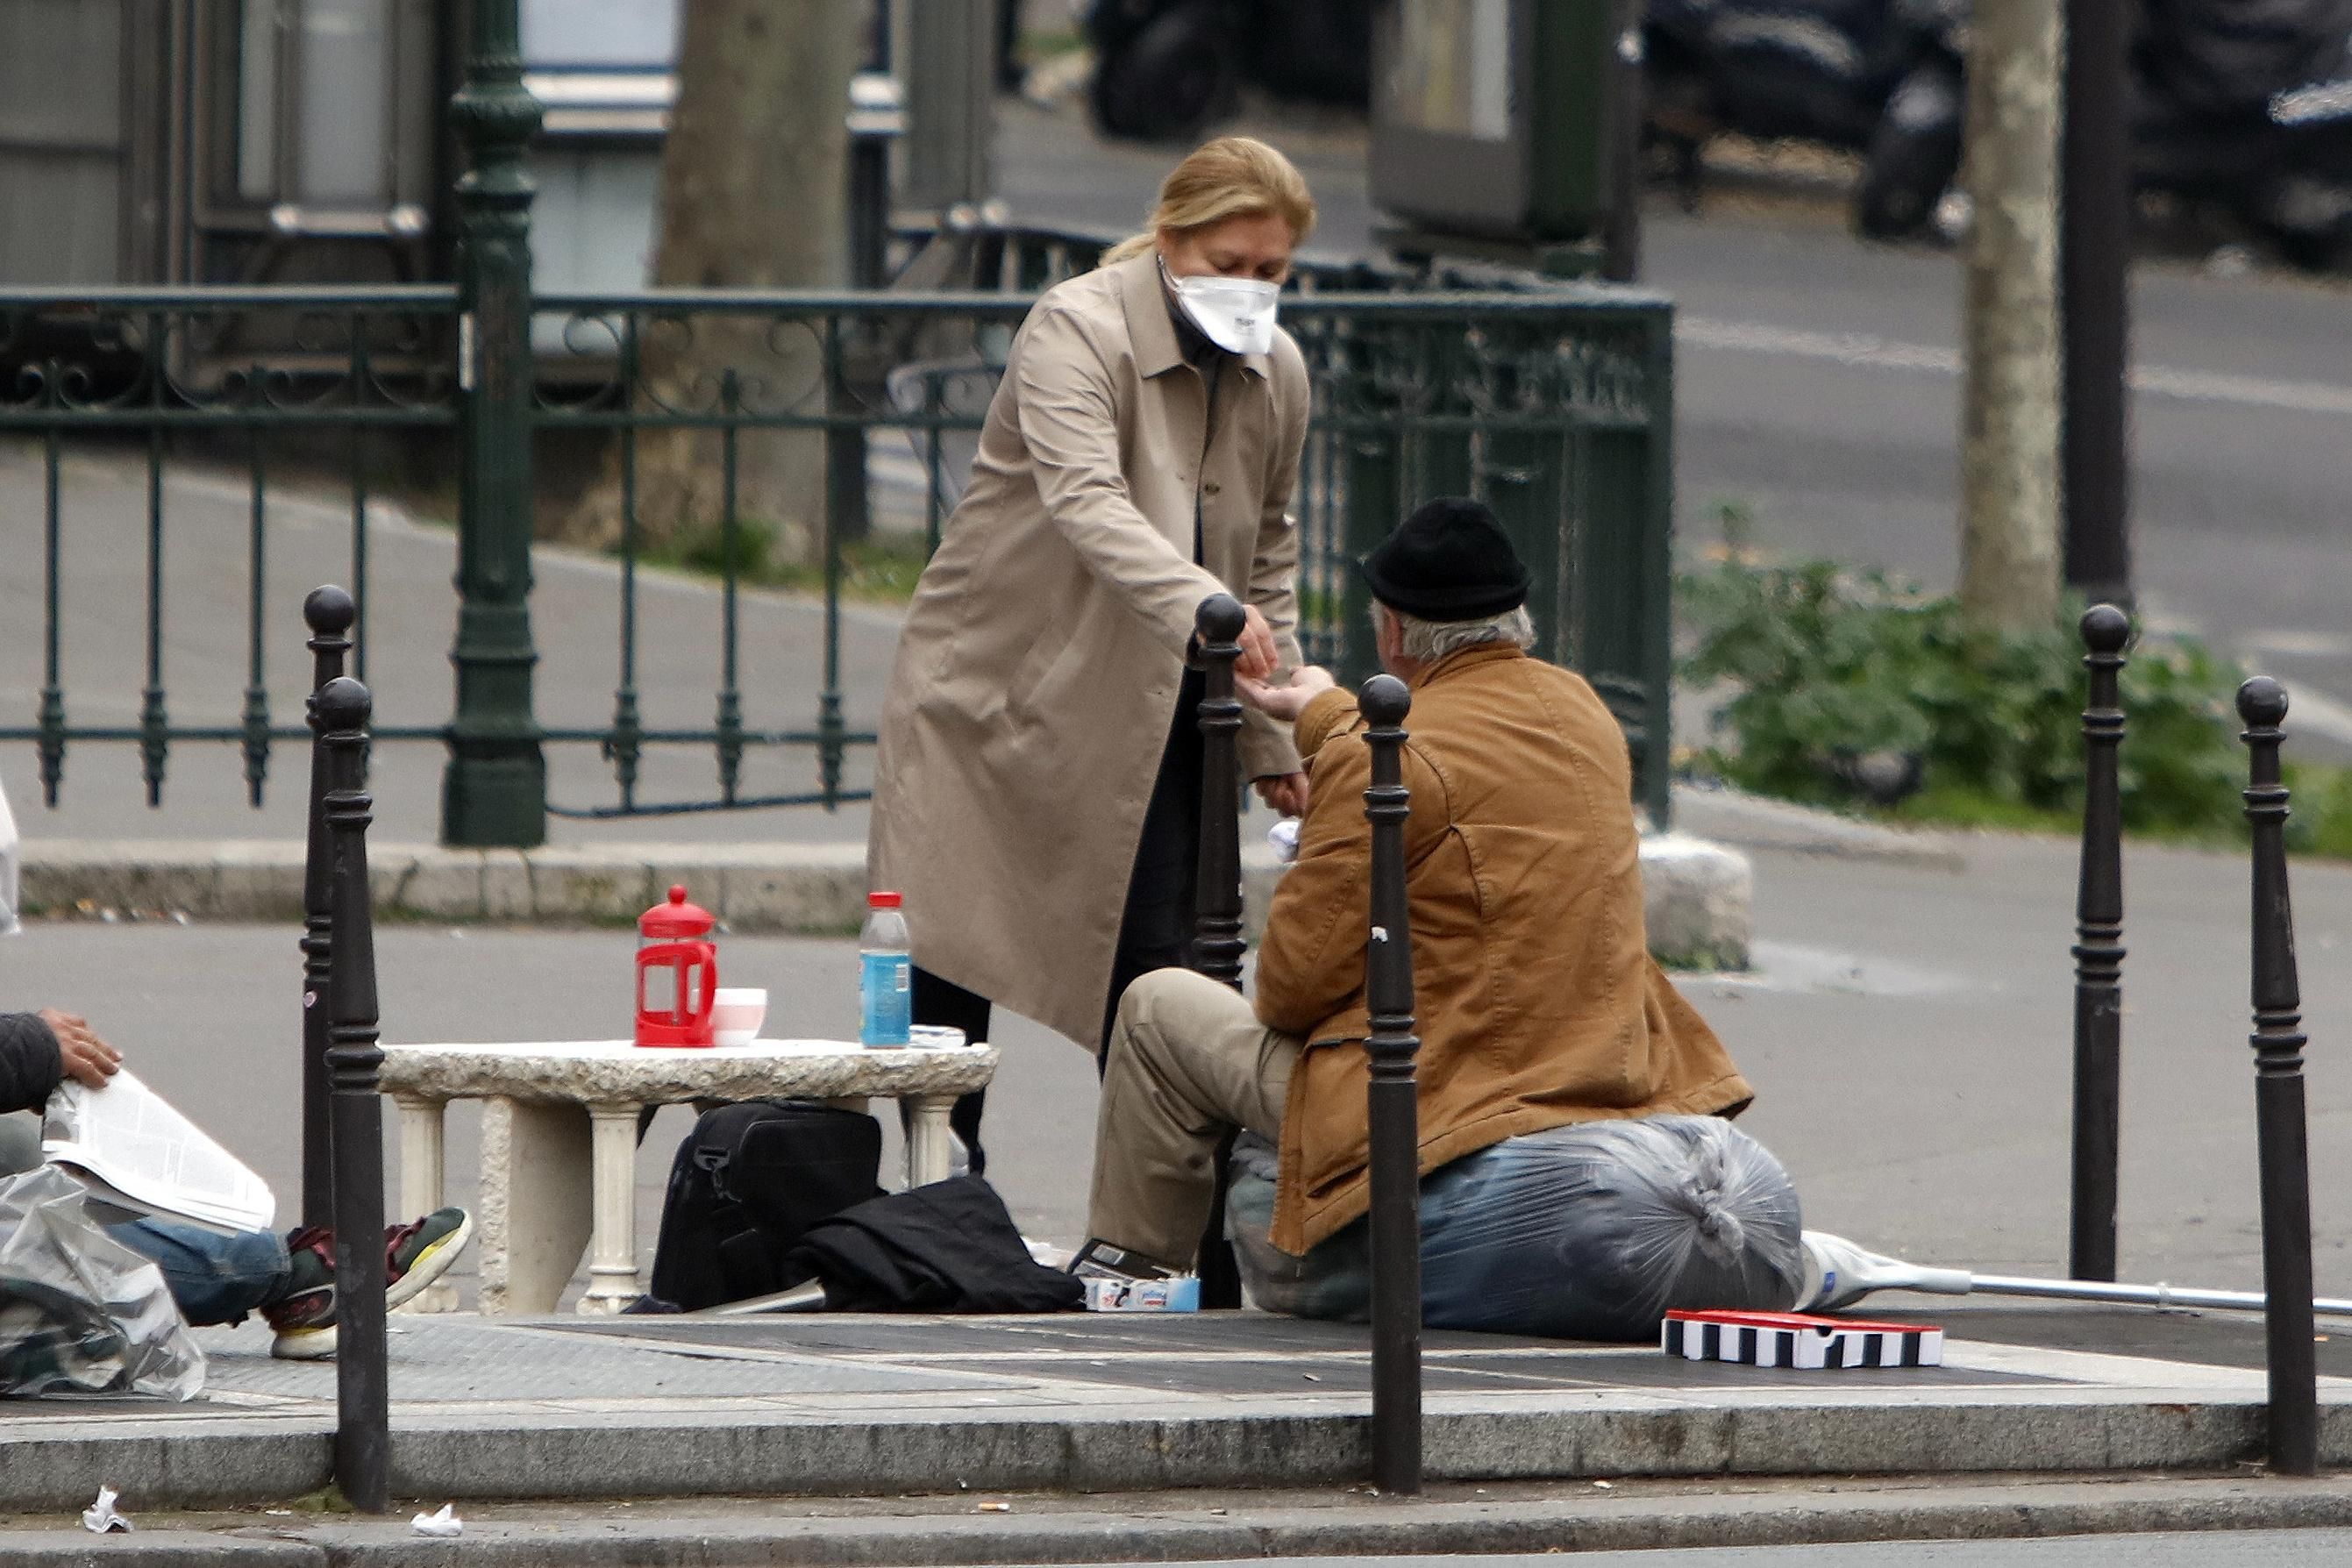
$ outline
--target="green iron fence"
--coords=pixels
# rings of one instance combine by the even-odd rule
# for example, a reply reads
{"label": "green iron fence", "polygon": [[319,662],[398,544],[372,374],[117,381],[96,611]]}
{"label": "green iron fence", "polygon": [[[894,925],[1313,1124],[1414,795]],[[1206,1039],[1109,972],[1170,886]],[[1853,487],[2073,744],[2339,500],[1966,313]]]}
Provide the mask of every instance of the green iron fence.
{"label": "green iron fence", "polygon": [[[30,725],[0,728],[0,741],[33,742],[52,805],[74,747],[101,742],[137,745],[150,804],[160,804],[174,742],[234,743],[258,805],[275,742],[308,735],[272,713],[267,677],[275,613],[310,584],[270,582],[271,454],[299,438],[307,467],[340,451],[347,466],[359,670],[368,658],[371,444],[432,441],[456,479],[455,691],[446,723],[378,724],[375,740],[446,745],[441,837],[454,846],[526,847],[542,841],[548,815],[547,744],[598,747],[616,784],[610,805],[558,804],[576,815],[624,815],[859,799],[850,761],[874,739],[849,697],[843,659],[843,533],[870,516],[876,458],[910,459],[920,477],[915,533],[936,542],[1028,295],[1097,258],[1100,237],[1037,233],[936,237],[970,248],[964,276],[996,292],[832,294],[664,291],[599,297],[533,295],[523,154],[540,110],[521,84],[512,5],[477,5],[466,79],[450,110],[470,167],[456,188],[459,280],[456,288],[240,288],[0,292],[0,437],[31,445],[40,476],[41,684]],[[1294,509],[1303,531],[1300,596],[1307,648],[1352,679],[1369,668],[1364,599],[1351,563],[1423,498],[1469,491],[1493,503],[1535,570],[1541,651],[1588,673],[1627,730],[1643,803],[1665,820],[1670,734],[1671,306],[1652,295],[1480,279],[1468,290],[1370,267],[1308,267],[1285,315],[1313,374],[1313,424]],[[561,441],[602,450],[616,471],[615,667],[609,721],[541,723],[532,547],[537,448]],[[814,518],[823,569],[818,683],[805,724],[751,716],[738,540],[747,527],[746,454],[780,442],[816,452],[799,510]],[[692,471],[719,540],[713,691],[693,711],[646,711],[640,636],[646,443],[698,442]],[[243,453],[243,579],[200,605],[166,605],[166,470],[184,441]],[[100,551],[139,555],[144,658],[135,709],[68,691],[68,637],[121,638],[122,605],[108,602],[91,626],[68,623],[67,585]],[[139,541],[85,545],[60,490],[68,453],[84,443],[131,448],[145,479]],[[181,705],[236,719],[176,719],[163,657],[174,616],[214,631],[232,613],[243,617],[245,686]],[[648,759],[681,749],[707,751],[713,782],[702,791],[647,798]],[[749,758],[807,751],[814,766],[798,788],[746,788]],[[27,506],[0,520],[28,555]],[[566,664],[562,705],[573,713],[580,676]]]}
{"label": "green iron fence", "polygon": [[[740,539],[756,521],[737,499],[743,441],[794,430],[825,445],[824,481],[835,517],[853,503],[873,452],[911,454],[921,469],[920,527],[936,542],[1026,299],[982,294],[908,297],[664,291],[625,296],[544,296],[536,302],[535,343],[559,346],[574,369],[543,384],[532,416],[539,431],[595,429],[617,442],[621,500],[616,679],[611,724],[599,731],[550,731],[550,740],[593,742],[612,762],[618,795],[613,805],[567,809],[597,816],[856,800],[867,793],[843,784],[846,755],[874,739],[845,712],[841,677],[841,531],[824,530],[824,689],[807,727],[776,731],[745,725],[740,685]],[[1579,667],[1593,679],[1629,733],[1644,803],[1664,820],[1670,689],[1667,648],[1670,315],[1658,300],[1614,292],[1551,289],[1517,294],[1316,295],[1286,306],[1285,320],[1309,364],[1315,409],[1294,510],[1300,521],[1302,636],[1309,655],[1357,679],[1371,669],[1366,600],[1351,563],[1421,499],[1443,493],[1478,493],[1494,504],[1530,563],[1542,654]],[[676,431],[705,431],[717,476],[719,595],[715,718],[694,728],[646,716],[638,689],[637,571],[641,547],[636,454],[644,440]],[[707,747],[719,789],[709,799],[649,801],[639,796],[639,766],[648,746]],[[739,787],[747,748],[812,746],[815,774],[805,791],[745,795]]]}
{"label": "green iron fence", "polygon": [[[608,803],[558,800],[558,813],[602,816],[856,801],[869,793],[848,775],[872,723],[844,692],[841,529],[819,527],[823,578],[820,689],[804,722],[746,717],[740,537],[766,521],[741,500],[748,447],[796,436],[813,447],[821,517],[868,513],[934,542],[953,502],[1026,297],[1003,294],[865,295],[672,291],[535,298],[522,335],[536,368],[512,437],[527,476],[533,443],[601,451],[618,479],[614,683],[608,721],[580,721],[576,671],[565,669],[567,722],[540,725],[530,704],[530,604],[508,574],[497,584],[517,606],[492,628],[523,658],[522,711],[493,711],[509,746],[593,745],[608,760],[615,787]],[[299,437],[309,479],[347,452],[352,587],[362,606],[357,657],[366,668],[371,440],[429,438],[459,455],[501,448],[465,358],[470,330],[451,289],[136,290],[0,296],[0,429],[36,443],[43,476],[44,679],[32,723],[0,728],[0,741],[33,741],[53,804],[71,750],[94,742],[136,744],[152,804],[160,803],[174,742],[233,742],[257,805],[275,742],[306,737],[295,716],[273,714],[263,668],[302,583],[271,584],[267,564],[273,444]],[[1627,729],[1644,804],[1663,821],[1667,780],[1670,310],[1645,295],[1557,288],[1517,292],[1304,294],[1284,310],[1311,371],[1314,417],[1293,509],[1302,531],[1301,633],[1309,656],[1357,679],[1370,668],[1366,601],[1351,563],[1414,504],[1436,493],[1479,493],[1496,507],[1533,569],[1541,652],[1586,671]],[[185,436],[237,462],[250,521],[237,610],[247,621],[248,677],[236,722],[177,721],[163,671],[169,617],[224,607],[166,605],[164,471]],[[69,637],[121,635],[71,625],[60,597],[77,547],[58,479],[79,442],[110,443],[144,472],[143,673],[135,720],[86,719],[65,688],[60,654]],[[646,443],[696,436],[717,549],[709,705],[650,711],[639,683],[641,574],[653,545],[642,530],[638,474]],[[476,472],[459,483],[461,593],[497,563],[521,518],[494,510]],[[655,795],[642,778],[650,753],[682,747],[710,757],[708,789]],[[746,788],[747,754],[803,748],[811,764],[801,788]],[[878,508],[866,492],[873,475],[893,466],[920,476],[912,500]],[[383,726],[377,739],[456,743],[456,722]]]}
{"label": "green iron fence", "polygon": [[[293,595],[274,598],[267,561],[274,461],[299,442],[307,470],[324,465],[346,469],[352,529],[347,576],[365,626],[370,586],[371,441],[455,428],[461,403],[449,344],[456,339],[457,291],[445,286],[357,289],[287,287],[10,292],[0,296],[0,429],[28,447],[40,494],[37,535],[24,508],[13,508],[8,538],[22,584],[37,554],[41,583],[40,688],[31,724],[0,725],[0,741],[35,744],[45,801],[56,805],[71,749],[89,742],[135,744],[150,805],[161,805],[173,742],[228,742],[240,748],[251,803],[261,805],[273,742],[309,739],[308,728],[272,713],[267,669],[270,649],[286,633],[284,608],[311,584],[278,584]],[[166,522],[166,474],[176,449],[194,438],[240,470],[246,511],[244,582],[237,604],[166,604],[164,563],[175,540]],[[205,693],[204,707],[238,710],[234,721],[173,720],[163,660],[173,616],[215,621],[226,614],[244,617],[246,682],[240,694]],[[68,458],[95,448],[126,459],[141,481],[135,530],[75,531],[63,492]],[[69,637],[121,646],[136,623],[143,676],[132,715],[118,699],[101,696],[90,719],[65,688]],[[123,564],[111,557],[127,549],[140,553],[136,620],[121,603],[77,622],[66,610],[68,574]],[[395,726],[376,731],[385,740],[446,739],[443,727]],[[360,642],[355,669],[365,670],[366,642]]]}

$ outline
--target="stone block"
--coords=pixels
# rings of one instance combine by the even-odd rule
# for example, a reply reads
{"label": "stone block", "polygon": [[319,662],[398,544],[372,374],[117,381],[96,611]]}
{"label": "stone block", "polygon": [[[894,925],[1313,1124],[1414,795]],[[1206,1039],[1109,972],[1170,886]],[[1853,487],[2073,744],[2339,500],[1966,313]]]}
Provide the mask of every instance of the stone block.
{"label": "stone block", "polygon": [[854,933],[864,921],[866,892],[866,846],[853,842],[735,847],[703,874],[717,879],[719,901],[716,910],[731,931],[831,934]]}
{"label": "stone block", "polygon": [[205,847],[215,852],[215,896],[209,909],[190,910],[211,918],[271,922],[300,922],[304,917],[303,890],[307,846],[296,841],[230,841]]}
{"label": "stone block", "polygon": [[20,901],[28,909],[69,912],[85,901],[96,909],[184,910],[193,915],[212,916],[219,912],[219,868],[215,846],[210,843],[160,840],[32,840],[21,846]]}
{"label": "stone block", "polygon": [[395,890],[394,908],[401,913],[415,918],[473,921],[485,917],[484,858],[480,851],[444,849],[435,846],[418,847],[405,877]]}
{"label": "stone block", "polygon": [[656,886],[656,875],[643,853],[628,847],[573,846],[527,851],[534,919],[541,924],[605,924],[634,921],[662,896],[667,883]]}
{"label": "stone block", "polygon": [[481,918],[496,921],[529,922],[536,917],[529,852],[508,849],[478,850],[481,863]]}
{"label": "stone block", "polygon": [[1752,867],[1746,857],[1735,850],[1679,834],[1644,837],[1640,852],[1647,938],[1652,952],[1666,967],[1714,971],[1745,969],[1748,962],[1753,890]]}

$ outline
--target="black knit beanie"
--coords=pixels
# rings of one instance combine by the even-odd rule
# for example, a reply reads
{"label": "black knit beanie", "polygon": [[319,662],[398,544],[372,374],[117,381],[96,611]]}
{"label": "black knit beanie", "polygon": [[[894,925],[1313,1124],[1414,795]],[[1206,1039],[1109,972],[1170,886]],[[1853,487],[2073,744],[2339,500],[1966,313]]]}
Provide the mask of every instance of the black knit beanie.
{"label": "black knit beanie", "polygon": [[1477,500],[1444,497],[1426,503],[1360,562],[1360,569],[1376,600],[1391,608],[1421,620],[1437,622],[1474,620],[1501,615],[1526,603],[1530,576],[1491,510]]}

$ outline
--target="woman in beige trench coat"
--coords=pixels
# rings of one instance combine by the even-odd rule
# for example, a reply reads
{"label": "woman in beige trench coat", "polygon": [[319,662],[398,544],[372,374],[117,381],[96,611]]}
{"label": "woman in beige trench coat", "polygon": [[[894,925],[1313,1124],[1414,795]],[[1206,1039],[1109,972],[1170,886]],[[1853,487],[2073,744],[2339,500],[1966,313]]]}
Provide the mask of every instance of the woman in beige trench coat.
{"label": "woman in beige trench coat", "polygon": [[[1121,992],[1137,974],[1186,962],[1201,799],[1198,675],[1184,659],[1199,604],[1229,592],[1248,608],[1241,672],[1258,677],[1295,665],[1297,527],[1288,511],[1308,419],[1308,380],[1297,346],[1273,323],[1273,297],[1316,216],[1304,179],[1277,151],[1245,138],[1220,138],[1188,156],[1165,181],[1149,230],[1040,298],[1017,335],[983,426],[971,482],[916,590],[882,710],[869,853],[870,886],[902,892],[914,942],[913,1018],[987,1038],[994,1002],[1097,1049]],[[1253,711],[1240,738],[1243,765],[1269,803],[1292,815],[1305,809],[1306,779],[1286,731]],[[980,1096],[959,1104],[953,1121],[978,1170]]]}

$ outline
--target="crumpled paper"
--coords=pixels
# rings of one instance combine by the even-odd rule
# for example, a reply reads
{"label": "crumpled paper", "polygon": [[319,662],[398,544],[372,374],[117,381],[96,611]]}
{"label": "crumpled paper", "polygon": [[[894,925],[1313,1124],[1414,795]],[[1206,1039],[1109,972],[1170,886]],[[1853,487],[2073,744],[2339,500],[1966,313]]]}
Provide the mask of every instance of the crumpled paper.
{"label": "crumpled paper", "polygon": [[1297,854],[1301,824],[1299,818],[1285,817],[1277,820],[1267,831],[1266,838],[1284,862],[1295,861]]}
{"label": "crumpled paper", "polygon": [[459,1536],[462,1532],[462,1521],[454,1514],[454,1504],[445,1504],[436,1512],[416,1514],[412,1521],[415,1533],[427,1536],[451,1538]]}
{"label": "crumpled paper", "polygon": [[94,1533],[130,1532],[134,1529],[132,1522],[118,1511],[115,1506],[120,1495],[113,1488],[101,1486],[91,1507],[82,1511],[80,1519],[84,1528]]}

